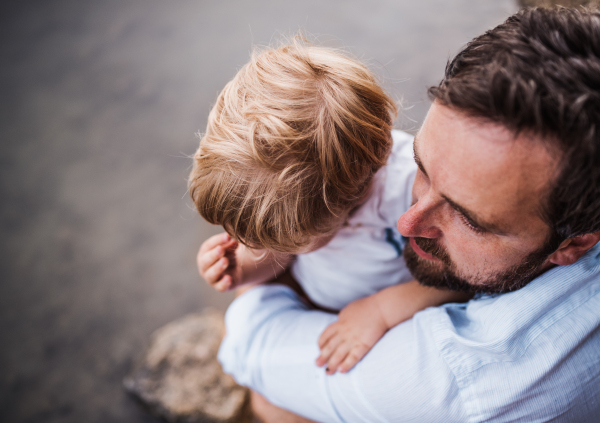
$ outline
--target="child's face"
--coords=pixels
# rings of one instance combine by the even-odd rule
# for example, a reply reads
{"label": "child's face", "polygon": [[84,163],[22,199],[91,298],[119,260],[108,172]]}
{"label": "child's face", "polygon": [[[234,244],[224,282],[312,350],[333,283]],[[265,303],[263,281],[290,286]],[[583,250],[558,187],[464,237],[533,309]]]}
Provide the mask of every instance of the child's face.
{"label": "child's face", "polygon": [[333,228],[328,233],[314,237],[309,245],[294,254],[304,254],[308,253],[313,252],[327,245],[344,225],[347,221],[350,215],[350,212],[345,215],[340,217],[337,221]]}
{"label": "child's face", "polygon": [[313,252],[323,247],[328,244],[338,231],[336,230],[328,234],[314,238],[312,243],[303,249],[296,254],[304,254],[308,253]]}
{"label": "child's face", "polygon": [[337,224],[329,233],[314,238],[312,242],[306,247],[295,253],[296,254],[304,254],[312,252],[317,250],[327,245],[336,234],[347,221],[362,205],[369,197],[372,192],[373,182],[371,181],[368,188],[366,189],[365,193],[357,203],[357,205],[347,212],[347,214],[339,218]]}

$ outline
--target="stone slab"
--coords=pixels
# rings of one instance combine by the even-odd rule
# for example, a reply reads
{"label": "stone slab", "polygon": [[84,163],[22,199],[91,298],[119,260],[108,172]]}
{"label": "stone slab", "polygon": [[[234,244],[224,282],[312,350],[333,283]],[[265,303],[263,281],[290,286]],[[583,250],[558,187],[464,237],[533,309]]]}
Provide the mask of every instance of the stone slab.
{"label": "stone slab", "polygon": [[224,317],[222,313],[213,309],[208,309],[201,313],[189,314],[160,328],[153,333],[149,346],[136,364],[130,375],[123,382],[125,389],[140,400],[153,413],[173,423],[243,423],[251,421],[249,409],[249,389],[237,385],[231,377],[223,372],[216,358],[218,349],[224,333]]}

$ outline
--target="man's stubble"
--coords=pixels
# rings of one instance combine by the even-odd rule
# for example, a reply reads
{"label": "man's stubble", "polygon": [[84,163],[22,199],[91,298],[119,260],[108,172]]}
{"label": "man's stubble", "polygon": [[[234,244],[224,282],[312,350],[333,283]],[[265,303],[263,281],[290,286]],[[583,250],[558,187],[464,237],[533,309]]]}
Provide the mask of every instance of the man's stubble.
{"label": "man's stubble", "polygon": [[456,266],[447,253],[434,239],[415,237],[415,241],[422,250],[434,256],[440,261],[427,260],[417,255],[409,243],[405,246],[403,253],[407,266],[417,281],[423,285],[443,289],[474,294],[478,293],[495,294],[510,292],[520,289],[547,270],[544,266],[547,258],[556,248],[553,247],[554,243],[547,243],[541,248],[531,253],[519,264],[506,269],[496,275],[476,275],[468,277],[459,274]]}

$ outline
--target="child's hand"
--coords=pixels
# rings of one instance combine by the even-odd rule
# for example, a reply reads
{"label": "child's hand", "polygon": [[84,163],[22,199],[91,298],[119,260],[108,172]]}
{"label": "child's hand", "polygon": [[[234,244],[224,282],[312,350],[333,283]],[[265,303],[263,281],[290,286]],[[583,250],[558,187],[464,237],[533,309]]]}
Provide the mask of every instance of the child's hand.
{"label": "child's hand", "polygon": [[321,335],[318,342],[321,353],[315,363],[320,367],[327,364],[326,371],[329,376],[337,371],[345,373],[357,364],[385,333],[389,329],[378,306],[378,302],[372,297],[367,297],[351,303],[340,311],[338,321],[327,327]]}
{"label": "child's hand", "polygon": [[240,269],[237,263],[235,252],[239,244],[226,233],[222,233],[214,236],[205,241],[201,246],[197,256],[197,263],[200,274],[206,281],[210,285],[218,291],[223,292],[235,286],[241,277],[240,273]]}

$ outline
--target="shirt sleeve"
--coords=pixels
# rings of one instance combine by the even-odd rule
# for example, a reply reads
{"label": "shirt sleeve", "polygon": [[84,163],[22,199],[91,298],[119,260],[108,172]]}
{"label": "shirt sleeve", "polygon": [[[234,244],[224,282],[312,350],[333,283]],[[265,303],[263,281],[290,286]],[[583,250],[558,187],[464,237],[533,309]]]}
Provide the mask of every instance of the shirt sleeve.
{"label": "shirt sleeve", "polygon": [[307,309],[293,291],[284,286],[270,285],[251,289],[233,302],[226,315],[227,334],[221,346],[219,357],[225,371],[231,374],[241,384],[247,386],[265,396],[271,403],[313,420],[321,422],[455,422],[463,422],[468,420],[463,407],[458,388],[452,373],[439,352],[430,334],[429,321],[436,318],[431,309],[419,313],[412,319],[390,330],[355,368],[347,374],[326,375],[324,369],[317,367],[314,362],[319,353],[317,340],[321,332],[336,319],[335,315]]}

